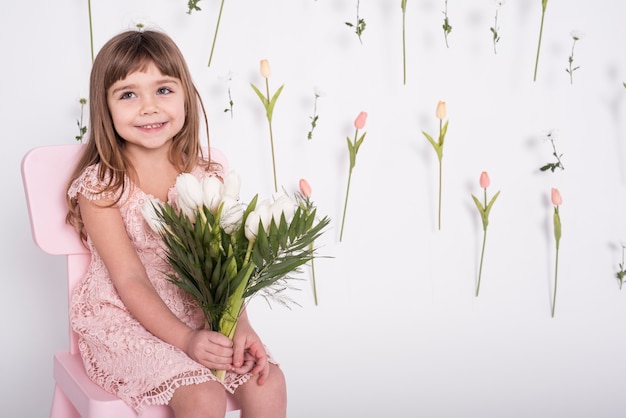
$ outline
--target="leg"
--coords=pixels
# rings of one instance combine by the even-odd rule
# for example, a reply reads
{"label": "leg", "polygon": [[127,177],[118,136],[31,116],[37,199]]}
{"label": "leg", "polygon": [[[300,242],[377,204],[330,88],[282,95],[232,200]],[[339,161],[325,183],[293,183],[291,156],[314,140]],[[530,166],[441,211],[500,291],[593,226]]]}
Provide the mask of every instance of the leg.
{"label": "leg", "polygon": [[286,405],[287,401],[285,377],[280,368],[274,364],[270,364],[270,372],[268,377],[262,386],[258,385],[255,376],[235,390],[234,397],[241,409],[241,418],[286,418]]}
{"label": "leg", "polygon": [[179,387],[175,392],[169,404],[174,411],[175,418],[224,418],[226,411],[226,394],[222,385],[214,381],[199,384],[195,384]]}

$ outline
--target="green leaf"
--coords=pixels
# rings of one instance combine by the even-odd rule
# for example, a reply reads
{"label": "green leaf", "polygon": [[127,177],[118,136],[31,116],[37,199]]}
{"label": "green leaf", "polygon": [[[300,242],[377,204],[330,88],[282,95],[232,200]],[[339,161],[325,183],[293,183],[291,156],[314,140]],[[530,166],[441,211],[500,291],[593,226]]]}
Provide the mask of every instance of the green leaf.
{"label": "green leaf", "polygon": [[250,84],[253,89],[262,102],[265,109],[267,110],[269,104],[267,99],[256,86],[251,83],[252,84]]}
{"label": "green leaf", "polygon": [[355,165],[356,159],[356,151],[354,146],[350,138],[346,136],[349,155],[350,167],[350,171]]}
{"label": "green leaf", "polygon": [[485,209],[486,216],[489,216],[489,213],[498,196],[500,195],[500,191],[498,191],[491,199],[487,206],[486,211]]}
{"label": "green leaf", "polygon": [[435,142],[433,138],[427,133],[424,131],[422,131],[423,135],[425,136],[432,146],[438,155],[439,155],[439,148],[440,148],[439,144]]}
{"label": "green leaf", "polygon": [[443,146],[445,137],[447,133],[449,122],[447,119],[443,126],[440,133],[440,137],[439,140],[440,146]]}
{"label": "green leaf", "polygon": [[273,121],[272,120],[273,111],[277,100],[284,87],[284,84],[279,87],[279,88],[272,97],[269,103],[266,108],[266,115],[269,122]]}
{"label": "green leaf", "polygon": [[259,251],[258,252],[263,259],[270,259],[270,251],[267,234],[266,234],[264,229],[261,223],[260,223],[257,235],[257,238],[255,242],[254,247],[255,252]]}
{"label": "green leaf", "polygon": [[482,215],[485,211],[485,210],[482,204],[479,199],[472,194],[471,196],[478,209],[478,210],[482,217]]}
{"label": "green leaf", "polygon": [[555,207],[554,210],[553,218],[554,224],[554,235],[556,242],[558,248],[559,244],[561,237],[561,222],[558,207]]}
{"label": "green leaf", "polygon": [[365,133],[363,133],[355,143],[355,154],[359,152],[358,151],[364,140],[366,135],[366,131]]}

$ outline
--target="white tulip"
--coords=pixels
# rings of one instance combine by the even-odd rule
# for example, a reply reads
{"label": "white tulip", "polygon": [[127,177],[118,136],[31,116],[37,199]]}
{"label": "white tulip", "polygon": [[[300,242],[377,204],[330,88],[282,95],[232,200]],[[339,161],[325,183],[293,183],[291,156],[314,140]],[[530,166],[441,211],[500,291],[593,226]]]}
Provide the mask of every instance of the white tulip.
{"label": "white tulip", "polygon": [[271,210],[272,216],[277,225],[280,223],[281,215],[283,213],[288,224],[291,221],[295,213],[297,207],[297,203],[292,199],[286,195],[281,195],[271,204]]}
{"label": "white tulip", "polygon": [[258,235],[258,231],[259,223],[261,219],[259,213],[255,211],[251,211],[248,216],[245,223],[244,230],[246,238],[250,241],[255,241]]}
{"label": "white tulip", "polygon": [[163,231],[164,227],[160,218],[158,217],[156,207],[160,206],[160,202],[156,199],[148,199],[144,204],[141,210],[143,216],[146,222],[151,229],[159,234]]}
{"label": "white tulip", "polygon": [[223,230],[228,234],[232,234],[238,230],[242,225],[244,210],[241,204],[236,200],[230,197],[224,197],[222,204],[223,206],[219,223]]}
{"label": "white tulip", "polygon": [[208,208],[211,213],[216,214],[222,199],[222,192],[223,186],[219,178],[212,176],[202,178],[202,189],[203,199],[204,205]]}
{"label": "white tulip", "polygon": [[271,224],[272,217],[271,206],[270,201],[266,199],[256,205],[254,212],[258,214],[261,222],[266,232],[268,232]]}
{"label": "white tulip", "polygon": [[222,191],[222,196],[228,196],[236,200],[239,200],[240,194],[241,180],[239,176],[235,171],[232,170],[225,176]]}
{"label": "white tulip", "polygon": [[192,222],[195,222],[196,211],[202,207],[203,203],[203,196],[201,183],[195,176],[189,173],[181,173],[176,180],[176,188],[178,195],[176,201],[178,208],[189,217]]}

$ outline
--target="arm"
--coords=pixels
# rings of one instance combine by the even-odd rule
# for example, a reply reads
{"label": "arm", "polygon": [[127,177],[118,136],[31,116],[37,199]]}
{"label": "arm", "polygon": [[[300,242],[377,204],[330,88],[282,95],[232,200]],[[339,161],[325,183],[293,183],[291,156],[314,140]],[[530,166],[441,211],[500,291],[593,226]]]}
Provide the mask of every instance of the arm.
{"label": "arm", "polygon": [[245,373],[249,372],[260,375],[257,380],[259,386],[263,384],[267,378],[270,370],[266,351],[263,344],[249,322],[245,308],[240,315],[233,340],[234,345],[233,364],[234,366],[233,371],[240,373]]}
{"label": "arm", "polygon": [[160,297],[149,280],[146,271],[127,234],[119,209],[115,206],[107,206],[112,202],[104,200],[91,201],[79,194],[79,205],[85,228],[108,271],[112,281],[122,301],[132,315],[150,332],[162,340],[181,349],[193,359],[209,368],[229,370],[232,368],[232,342],[226,337],[218,333],[205,330],[193,330],[178,319]]}

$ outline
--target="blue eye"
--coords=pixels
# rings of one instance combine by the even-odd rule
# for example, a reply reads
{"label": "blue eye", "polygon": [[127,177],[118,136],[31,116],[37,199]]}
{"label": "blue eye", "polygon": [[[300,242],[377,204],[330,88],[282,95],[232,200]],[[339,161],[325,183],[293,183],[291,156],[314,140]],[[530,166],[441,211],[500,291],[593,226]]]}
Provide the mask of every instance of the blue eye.
{"label": "blue eye", "polygon": [[157,94],[161,94],[166,95],[172,92],[172,90],[166,87],[162,87],[157,90]]}
{"label": "blue eye", "polygon": [[129,91],[127,92],[122,93],[120,98],[123,100],[128,99],[135,97],[135,94],[132,92]]}

